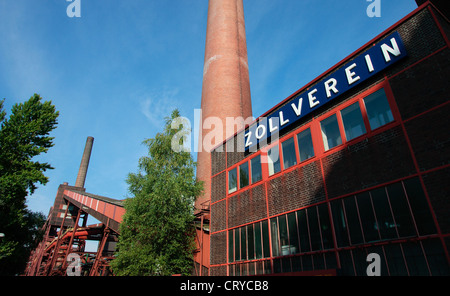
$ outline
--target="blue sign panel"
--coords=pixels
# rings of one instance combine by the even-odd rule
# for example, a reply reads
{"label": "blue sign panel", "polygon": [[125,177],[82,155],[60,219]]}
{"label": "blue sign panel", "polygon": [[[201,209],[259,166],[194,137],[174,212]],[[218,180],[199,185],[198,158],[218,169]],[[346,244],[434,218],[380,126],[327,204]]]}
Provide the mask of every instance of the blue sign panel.
{"label": "blue sign panel", "polygon": [[257,122],[252,125],[245,130],[245,151],[256,149],[255,145],[262,141],[286,128],[303,117],[346,92],[360,83],[370,78],[381,71],[407,56],[406,50],[398,32],[395,32],[390,35],[376,44],[341,67],[287,102],[281,107],[277,109],[265,117],[259,118]]}

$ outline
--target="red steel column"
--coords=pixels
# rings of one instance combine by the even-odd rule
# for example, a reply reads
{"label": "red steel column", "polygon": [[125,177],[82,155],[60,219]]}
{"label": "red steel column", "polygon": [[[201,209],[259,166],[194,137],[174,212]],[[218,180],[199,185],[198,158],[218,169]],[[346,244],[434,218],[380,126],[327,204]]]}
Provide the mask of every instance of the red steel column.
{"label": "red steel column", "polygon": [[[226,134],[226,117],[240,117],[246,119],[252,115],[247,53],[243,4],[243,0],[209,0],[203,79],[201,108],[202,110],[201,135],[199,135],[199,151],[197,157],[197,178],[204,182],[204,195],[197,200],[196,206],[198,210],[203,202],[210,200],[211,184],[211,159],[210,150],[214,144],[219,144],[228,137],[232,135],[244,125],[236,126],[231,133]],[[221,129],[216,126],[205,128],[210,117],[218,117],[222,123]],[[204,143],[205,136],[208,143]],[[210,139],[214,139],[212,144]]]}

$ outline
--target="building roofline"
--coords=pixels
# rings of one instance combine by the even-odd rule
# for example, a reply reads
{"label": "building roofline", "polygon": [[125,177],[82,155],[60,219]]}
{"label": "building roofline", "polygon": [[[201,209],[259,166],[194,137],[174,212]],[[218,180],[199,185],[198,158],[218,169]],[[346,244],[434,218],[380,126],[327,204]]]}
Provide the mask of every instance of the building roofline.
{"label": "building roofline", "polygon": [[290,100],[314,84],[318,82],[326,76],[338,68],[345,64],[346,62],[354,57],[368,47],[374,44],[376,40],[381,38],[397,27],[401,24],[429,6],[431,6],[435,9],[442,15],[443,15],[429,0],[403,17],[398,21],[393,24],[359,48],[333,66],[299,89],[264,113],[248,124],[243,128],[239,130],[231,136],[227,138],[219,144],[215,146],[211,151],[216,149],[226,143],[232,138],[246,129],[250,126],[257,122],[261,118],[265,117]]}

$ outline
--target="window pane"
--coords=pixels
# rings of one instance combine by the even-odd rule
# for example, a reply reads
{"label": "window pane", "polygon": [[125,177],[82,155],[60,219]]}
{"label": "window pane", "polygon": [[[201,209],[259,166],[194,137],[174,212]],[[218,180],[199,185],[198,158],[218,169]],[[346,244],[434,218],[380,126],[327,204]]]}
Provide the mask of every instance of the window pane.
{"label": "window pane", "polygon": [[308,209],[307,208],[309,229],[311,242],[311,249],[312,251],[317,250],[321,250],[322,248],[320,233],[320,231],[318,223],[317,208],[313,207]]}
{"label": "window pane", "polygon": [[367,132],[365,128],[363,119],[358,101],[350,106],[342,110],[341,113],[345,131],[346,139],[349,141]]}
{"label": "window pane", "polygon": [[321,123],[321,127],[325,150],[326,151],[332,148],[341,144],[342,144],[342,142],[338,124],[336,114],[335,114],[320,122]]}
{"label": "window pane", "polygon": [[298,232],[297,227],[297,223],[296,216],[295,212],[294,212],[287,215],[289,232],[289,238],[290,244],[291,254],[295,254],[299,252]]}
{"label": "window pane", "polygon": [[377,226],[379,230],[382,239],[391,239],[397,237],[396,226],[394,222],[389,203],[386,193],[386,189],[384,188],[374,190],[370,192],[376,215],[377,222]]}
{"label": "window pane", "polygon": [[343,200],[338,200],[330,203],[331,204],[332,214],[335,231],[336,238],[338,247],[345,247],[349,245],[348,233],[347,226],[343,210],[342,201]]}
{"label": "window pane", "polygon": [[236,191],[237,189],[237,168],[230,170],[228,174],[228,185],[229,189],[228,192],[231,193]]}
{"label": "window pane", "polygon": [[404,243],[402,245],[404,252],[410,276],[426,276],[430,275],[420,243]]}
{"label": "window pane", "polygon": [[229,258],[229,262],[234,262],[234,246],[233,237],[234,235],[233,230],[230,230],[228,233],[228,242]]}
{"label": "window pane", "polygon": [[254,234],[253,225],[249,225],[247,226],[248,244],[248,259],[251,260],[255,258],[254,243]]}
{"label": "window pane", "polygon": [[281,255],[287,255],[291,254],[288,235],[287,231],[286,214],[282,216],[278,217],[279,229],[280,240],[281,248]]}
{"label": "window pane", "polygon": [[274,174],[280,172],[280,163],[279,146],[277,145],[268,150],[268,160],[269,176]]}
{"label": "window pane", "polygon": [[431,240],[426,240],[422,241],[429,267],[433,276],[450,276],[450,268],[445,257],[445,254],[443,249],[442,244],[439,239],[433,239]]}
{"label": "window pane", "polygon": [[309,130],[309,128],[304,131],[298,134],[298,143],[300,155],[300,161],[303,161],[312,157],[315,155],[313,145],[310,128]]}
{"label": "window pane", "polygon": [[240,188],[242,188],[248,185],[249,185],[249,175],[248,166],[248,162],[245,163],[239,166],[239,174],[240,184]]}
{"label": "window pane", "polygon": [[410,204],[412,209],[419,233],[420,235],[424,235],[437,233],[437,231],[431,214],[430,209],[420,182],[418,178],[414,178],[405,181],[404,183]]}
{"label": "window pane", "polygon": [[380,239],[378,233],[378,227],[376,222],[372,205],[370,198],[370,196],[368,192],[359,194],[356,198],[360,215],[362,217],[361,221],[363,229],[365,241],[368,242],[375,241]]}
{"label": "window pane", "polygon": [[346,214],[349,229],[350,235],[350,239],[352,244],[358,244],[363,242],[363,239],[361,229],[360,221],[358,217],[358,214],[354,198],[353,196],[344,199],[345,212]]}
{"label": "window pane", "polygon": [[241,260],[246,260],[247,258],[247,248],[246,244],[247,242],[246,227],[242,227],[241,230]]}
{"label": "window pane", "polygon": [[235,250],[235,261],[239,261],[240,259],[240,229],[236,229],[234,230],[235,236],[234,242]]}
{"label": "window pane", "polygon": [[400,244],[389,244],[384,246],[384,248],[386,256],[386,260],[388,264],[390,276],[408,276]]}
{"label": "window pane", "polygon": [[294,138],[290,138],[282,143],[283,159],[284,170],[292,166],[297,164]]}
{"label": "window pane", "polygon": [[389,198],[392,208],[398,231],[400,237],[404,237],[416,235],[415,229],[409,208],[403,188],[402,183],[396,183],[388,186],[388,190]]}
{"label": "window pane", "polygon": [[274,257],[278,256],[280,255],[279,238],[278,227],[277,218],[274,218],[270,220],[271,230],[272,248],[272,252]]}
{"label": "window pane", "polygon": [[261,180],[262,178],[261,162],[261,158],[259,155],[251,160],[251,169],[252,179],[252,183],[255,183]]}
{"label": "window pane", "polygon": [[297,212],[299,229],[300,240],[301,252],[309,252],[310,250],[309,233],[308,228],[308,224],[306,214],[306,210],[301,210]]}
{"label": "window pane", "polygon": [[394,120],[384,89],[381,89],[363,99],[366,107],[368,117],[371,129],[373,130],[390,122]]}
{"label": "window pane", "polygon": [[266,220],[262,222],[262,226],[263,244],[263,248],[264,256],[265,258],[270,257],[269,237],[268,222],[267,220]]}
{"label": "window pane", "polygon": [[319,216],[320,226],[322,237],[323,245],[324,249],[328,249],[333,248],[333,242],[331,230],[331,226],[329,217],[328,208],[326,204],[322,204],[318,206]]}
{"label": "window pane", "polygon": [[254,227],[255,235],[255,249],[256,259],[261,259],[262,257],[262,245],[261,232],[261,228],[260,223],[256,223]]}

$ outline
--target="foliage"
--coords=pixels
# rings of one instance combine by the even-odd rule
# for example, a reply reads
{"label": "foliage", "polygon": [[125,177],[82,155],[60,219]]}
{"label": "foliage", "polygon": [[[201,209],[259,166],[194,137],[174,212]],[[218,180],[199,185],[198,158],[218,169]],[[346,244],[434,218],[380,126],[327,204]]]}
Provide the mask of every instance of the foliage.
{"label": "foliage", "polygon": [[6,235],[0,239],[0,275],[17,274],[23,270],[30,252],[34,247],[34,242],[39,234],[39,230],[45,220],[45,216],[41,213],[33,213],[26,207],[26,197],[37,189],[36,183],[44,185],[48,182],[48,178],[43,173],[52,168],[49,164],[33,160],[34,157],[47,152],[49,148],[53,146],[53,138],[48,135],[56,126],[59,113],[55,110],[55,106],[49,101],[41,102],[42,98],[35,93],[27,102],[16,104],[12,107],[10,118],[6,118],[6,113],[3,109],[4,100],[0,101],[0,232]]}
{"label": "foliage", "polygon": [[126,212],[120,227],[120,234],[117,254],[111,264],[116,275],[140,276],[155,275],[190,274],[193,264],[193,251],[195,247],[195,229],[193,223],[194,217],[193,212],[195,199],[203,189],[203,184],[195,179],[195,164],[189,152],[175,152],[171,147],[171,140],[183,133],[183,128],[177,129],[171,129],[171,121],[179,116],[178,110],[174,110],[170,118],[166,118],[166,125],[163,133],[159,133],[152,139],[145,140],[144,144],[148,146],[149,155],[140,158],[138,167],[140,172],[129,174],[127,180],[129,191],[133,197],[125,201]]}

